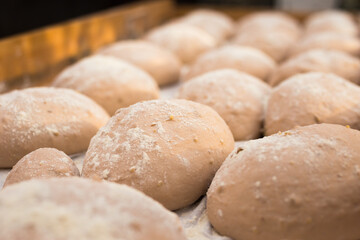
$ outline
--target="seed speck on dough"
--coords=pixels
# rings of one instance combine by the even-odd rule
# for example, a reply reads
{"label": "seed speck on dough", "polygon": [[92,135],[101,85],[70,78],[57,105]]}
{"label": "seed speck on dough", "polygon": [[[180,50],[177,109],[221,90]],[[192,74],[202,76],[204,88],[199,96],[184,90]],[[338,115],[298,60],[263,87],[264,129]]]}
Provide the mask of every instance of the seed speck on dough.
{"label": "seed speck on dough", "polygon": [[237,154],[238,154],[245,149],[242,149],[244,148],[239,147],[238,146],[236,153]]}
{"label": "seed speck on dough", "polygon": [[129,170],[132,174],[133,173],[136,171],[136,167],[134,166],[133,166],[129,168]]}

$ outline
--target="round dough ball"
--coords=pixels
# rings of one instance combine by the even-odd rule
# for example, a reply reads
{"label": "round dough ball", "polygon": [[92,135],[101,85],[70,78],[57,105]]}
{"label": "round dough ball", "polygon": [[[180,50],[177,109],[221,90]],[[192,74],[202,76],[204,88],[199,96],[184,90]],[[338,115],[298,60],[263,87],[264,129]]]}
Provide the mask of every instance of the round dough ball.
{"label": "round dough ball", "polygon": [[165,85],[173,83],[178,81],[180,72],[181,65],[180,61],[173,53],[154,44],[153,43],[141,40],[130,40],[118,42],[107,47],[100,51],[99,54],[111,56],[127,61],[135,65],[150,74],[156,81],[160,86]]}
{"label": "round dough ball", "polygon": [[95,56],[88,57],[67,68],[57,76],[53,83],[53,87],[68,88],[73,89],[93,99],[99,104],[111,115],[115,113],[117,109],[131,105],[137,102],[159,98],[159,90],[157,85],[153,78],[145,72],[138,68],[126,62],[116,58],[108,56],[95,55]]}
{"label": "round dough ball", "polygon": [[218,11],[207,9],[196,10],[191,12],[184,17],[179,20],[186,24],[192,25],[201,29],[208,33],[220,43],[224,41],[234,34],[234,22],[230,17],[225,14]]}
{"label": "round dough ball", "polygon": [[200,56],[190,67],[189,71],[184,75],[184,80],[188,80],[195,77],[207,72],[214,70],[226,68],[232,68],[241,71],[245,72],[266,81],[268,77],[272,72],[276,66],[275,61],[262,52],[254,48],[241,46],[232,45],[228,45],[208,52]]}
{"label": "round dough ball", "polygon": [[280,65],[277,70],[275,70],[269,80],[269,84],[273,86],[277,85],[286,79],[296,74],[310,72],[315,71],[322,72],[333,73],[350,81],[359,84],[360,82],[360,60],[357,58],[346,53],[334,50],[314,49],[315,50],[310,50],[300,54],[288,60]]}
{"label": "round dough ball", "polygon": [[290,50],[296,43],[297,39],[290,35],[285,32],[279,31],[263,30],[265,31],[253,31],[252,33],[246,32],[237,34],[235,38],[233,39],[233,43],[244,46],[254,47],[262,51],[272,57],[275,61],[280,62],[285,59],[288,55]]}
{"label": "round dough ball", "polygon": [[298,74],[286,80],[273,90],[268,100],[265,118],[265,132],[267,136],[278,132],[287,130],[299,126],[303,126],[318,123],[331,123],[343,125],[349,125],[353,128],[360,129],[360,88],[356,85],[344,79],[333,74],[313,72],[312,73]]}
{"label": "round dough ball", "polygon": [[360,218],[360,152],[358,147],[360,140],[360,132],[339,125],[325,124],[317,124],[304,127],[252,141],[235,151],[229,156],[216,174],[207,194],[207,212],[211,223],[219,233],[230,237],[235,240],[245,239],[250,240],[264,239],[269,240],[290,239],[325,240],[360,239],[360,230],[359,226]]}
{"label": "round dough ball", "polygon": [[174,53],[182,62],[187,64],[192,62],[201,54],[217,46],[217,41],[208,33],[201,29],[188,24],[180,23],[172,23],[161,27],[156,28],[149,32],[146,39],[167,49]]}
{"label": "round dough ball", "polygon": [[246,34],[246,33],[251,35],[255,33],[260,33],[266,31],[267,33],[274,32],[281,32],[285,35],[294,39],[297,39],[300,35],[302,31],[299,22],[289,15],[282,12],[274,11],[262,11],[264,12],[259,12],[251,14],[239,19],[238,23],[237,32],[239,34]]}
{"label": "round dough ball", "polygon": [[228,127],[220,116],[210,107],[186,100],[156,100],[138,103],[127,108],[119,110],[116,115],[112,117],[105,127],[100,130],[92,140],[84,160],[82,175],[87,178],[104,179],[114,182],[126,184],[140,190],[161,203],[167,208],[173,210],[187,206],[194,202],[205,193],[215,173],[227,156],[234,149],[234,142],[233,137]]}
{"label": "round dough ball", "polygon": [[62,89],[47,87],[39,87],[20,90],[0,95],[0,168],[11,167],[23,157],[27,154],[41,147],[51,147],[59,149],[69,155],[82,152],[86,150],[89,144],[90,140],[103,125],[108,121],[109,117],[105,110],[88,97],[69,89]]}
{"label": "round dough ball", "polygon": [[330,32],[337,33],[340,35],[357,36],[359,32],[356,24],[351,14],[343,11],[335,10],[328,10],[326,11],[322,11],[312,14],[306,19],[305,24],[305,34],[309,35],[313,34],[317,34],[323,32]]}
{"label": "round dough ball", "polygon": [[271,91],[270,87],[259,79],[248,74],[231,69],[222,69],[209,72],[192,79],[184,84],[181,88],[178,95],[179,98],[187,99],[207,105],[213,108],[225,121],[231,130],[235,140],[239,141],[252,139],[260,136],[261,129],[264,116],[264,103]]}
{"label": "round dough ball", "polygon": [[68,157],[65,153],[54,148],[40,148],[23,157],[21,160],[19,160],[9,173],[4,183],[4,187],[8,185],[17,183],[35,178],[67,177],[74,176],[80,176],[79,171],[72,159]]}
{"label": "round dough ball", "polygon": [[331,33],[325,32],[327,33],[322,33],[308,36],[299,41],[296,45],[294,45],[290,53],[291,57],[292,56],[299,54],[312,49],[320,48],[325,49],[342,51],[355,56],[360,56],[360,40],[354,36],[341,35],[337,33]]}
{"label": "round dough ball", "polygon": [[7,187],[0,194],[0,211],[2,216],[0,220],[0,240],[13,240],[17,239],[26,240],[97,240],[101,239],[112,240],[124,239],[139,240],[149,239],[170,240],[186,240],[178,217],[164,208],[158,203],[136,190],[126,186],[105,182],[99,182],[73,177],[69,178],[57,178],[27,181]]}

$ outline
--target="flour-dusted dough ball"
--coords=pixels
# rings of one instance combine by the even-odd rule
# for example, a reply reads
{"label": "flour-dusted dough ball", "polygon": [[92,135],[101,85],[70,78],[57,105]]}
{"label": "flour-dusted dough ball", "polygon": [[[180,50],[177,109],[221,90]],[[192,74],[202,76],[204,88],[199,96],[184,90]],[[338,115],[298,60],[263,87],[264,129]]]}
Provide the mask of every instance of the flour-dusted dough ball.
{"label": "flour-dusted dough ball", "polygon": [[285,59],[288,55],[290,50],[296,43],[297,39],[288,34],[284,32],[278,31],[268,31],[264,30],[266,31],[262,31],[251,33],[246,32],[239,34],[234,38],[233,43],[244,46],[254,47],[262,51],[272,57],[275,61],[280,62]]}
{"label": "flour-dusted dough ball", "polygon": [[260,136],[262,124],[264,116],[264,104],[271,90],[269,86],[259,79],[248,74],[231,69],[222,69],[209,72],[192,79],[184,84],[180,89],[178,96],[180,98],[186,99],[201,103],[209,106],[216,110],[225,121],[231,130],[235,140],[249,140]]}
{"label": "flour-dusted dough ball", "polygon": [[211,223],[219,233],[230,237],[235,240],[258,240],[262,239],[271,240],[287,239],[298,240],[325,240],[360,239],[360,153],[359,148],[360,132],[340,125],[324,124],[315,124],[256,140],[251,141],[232,153],[227,159],[216,174],[207,194],[207,211]]}
{"label": "flour-dusted dough ball", "polygon": [[126,62],[116,58],[108,56],[95,55],[84,59],[73,65],[67,68],[57,76],[53,83],[54,87],[73,89],[91,98],[103,107],[111,116],[115,113],[117,109],[128,106],[140,101],[155,99],[159,98],[159,90],[157,84],[151,76],[142,70]]}
{"label": "flour-dusted dough ball", "polygon": [[181,22],[192,25],[196,27],[200,28],[208,33],[217,40],[218,44],[224,41],[234,34],[235,27],[234,22],[230,17],[225,14],[218,11],[207,9],[201,9],[197,10],[191,12],[184,17],[180,19]]}
{"label": "flour-dusted dough ball", "polygon": [[312,73],[298,74],[286,80],[273,90],[268,100],[265,119],[265,132],[267,136],[281,131],[289,130],[297,126],[303,126],[318,123],[331,123],[343,125],[349,125],[353,128],[360,129],[360,88],[356,85],[344,79],[333,74],[313,72]]}
{"label": "flour-dusted dough ball", "polygon": [[185,100],[155,100],[134,104],[128,108],[119,110],[116,115],[112,117],[105,127],[100,130],[92,140],[84,160],[82,175],[88,178],[101,179],[129,185],[143,192],[161,203],[167,208],[172,210],[184,207],[192,203],[205,193],[215,173],[227,156],[233,150],[234,144],[233,137],[228,127],[220,116],[211,108],[201,104]]}
{"label": "flour-dusted dough ball", "polygon": [[306,36],[295,45],[293,47],[289,55],[293,56],[302,53],[309,50],[319,48],[331,50],[335,50],[342,51],[355,56],[360,56],[360,41],[357,37],[345,35],[341,35],[336,33],[331,33],[325,32],[327,33],[321,33],[313,35]]}
{"label": "flour-dusted dough ball", "polygon": [[7,240],[85,240],[97,240],[101,239],[112,240],[126,239],[137,240],[153,239],[164,240],[186,240],[179,220],[177,216],[167,210],[158,203],[138,191],[127,186],[106,182],[99,182],[73,177],[68,178],[57,178],[27,181],[7,187],[0,193],[0,240]]}
{"label": "flour-dusted dough ball", "polygon": [[121,41],[104,48],[99,53],[99,54],[112,56],[129,62],[135,65],[150,74],[159,85],[164,85],[172,83],[178,81],[180,72],[181,64],[179,59],[173,53],[150,42],[141,40],[128,40],[126,41]]}
{"label": "flour-dusted dough ball", "polygon": [[334,50],[314,49],[315,50],[310,50],[291,58],[280,65],[277,70],[275,70],[269,80],[269,84],[273,86],[277,85],[288,78],[296,74],[310,72],[315,71],[322,72],[333,73],[350,81],[359,84],[360,82],[360,60],[357,58],[346,53]]}
{"label": "flour-dusted dough ball", "polygon": [[286,14],[279,12],[273,12],[265,11],[246,16],[240,19],[239,22],[236,36],[233,40],[233,42],[240,45],[253,47],[259,49],[269,55],[276,61],[282,61],[287,56],[290,49],[297,41],[301,31],[301,29],[298,22]]}
{"label": "flour-dusted dough ball", "polygon": [[195,77],[207,72],[219,69],[230,68],[245,72],[266,81],[276,66],[276,64],[273,59],[272,59],[261,51],[254,48],[241,46],[232,45],[228,45],[208,52],[200,56],[190,67],[189,71],[183,76],[184,80],[188,80]]}
{"label": "flour-dusted dough ball", "polygon": [[262,11],[264,12],[259,12],[251,14],[239,19],[238,23],[237,32],[239,34],[243,34],[247,33],[250,34],[264,32],[264,31],[269,32],[281,32],[295,39],[299,37],[302,31],[299,22],[289,15],[282,12],[272,11]]}
{"label": "flour-dusted dough ball", "polygon": [[305,34],[309,35],[313,34],[317,34],[323,32],[330,32],[337,33],[341,35],[356,36],[358,35],[359,31],[352,15],[346,12],[337,10],[326,10],[328,11],[323,11],[312,14],[306,19],[305,24]]}
{"label": "flour-dusted dough ball", "polygon": [[72,159],[65,154],[65,153],[54,148],[40,148],[28,154],[18,161],[16,165],[12,169],[9,173],[4,183],[4,187],[8,185],[36,178],[66,177],[75,176],[80,176],[80,173]]}
{"label": "flour-dusted dough ball", "polygon": [[187,64],[192,62],[201,54],[215,47],[216,47],[217,43],[216,39],[212,37],[209,33],[197,27],[193,26],[189,24],[181,23],[172,23],[154,29],[147,34],[146,39],[156,44],[169,50],[179,57],[182,62]]}
{"label": "flour-dusted dough ball", "polygon": [[20,90],[0,95],[0,167],[11,167],[23,157],[27,154],[39,148],[46,147],[53,147],[65,152],[67,154],[73,154],[82,152],[86,150],[89,144],[90,140],[103,125],[108,121],[109,117],[105,110],[88,97],[69,89],[62,89],[47,87],[37,87]]}

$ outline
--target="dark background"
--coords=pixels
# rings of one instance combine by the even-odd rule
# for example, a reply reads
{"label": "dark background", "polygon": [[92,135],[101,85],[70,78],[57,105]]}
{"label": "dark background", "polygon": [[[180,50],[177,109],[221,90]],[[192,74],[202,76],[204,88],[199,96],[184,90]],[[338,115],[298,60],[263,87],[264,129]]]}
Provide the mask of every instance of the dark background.
{"label": "dark background", "polygon": [[120,5],[137,1],[125,0],[96,0],[98,1],[90,0],[0,0],[0,38],[7,36],[12,35],[44,26],[68,20],[80,16],[114,7]]}
{"label": "dark background", "polygon": [[[133,2],[138,2],[140,1],[128,0],[0,0],[0,38],[9,36],[31,30],[48,25],[64,21],[91,13],[107,9],[112,7],[119,6]],[[276,0],[194,0],[178,0],[176,4],[196,4],[200,5],[205,4],[214,4],[244,6],[264,6],[269,7],[274,6]],[[339,0],[339,7],[356,8],[360,8],[360,0]],[[317,2],[321,0],[313,0]]]}

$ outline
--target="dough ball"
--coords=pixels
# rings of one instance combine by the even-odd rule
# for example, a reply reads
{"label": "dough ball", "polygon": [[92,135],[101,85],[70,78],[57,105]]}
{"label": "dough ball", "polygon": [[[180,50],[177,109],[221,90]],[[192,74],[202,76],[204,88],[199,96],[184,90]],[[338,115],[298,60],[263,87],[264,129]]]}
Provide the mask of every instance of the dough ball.
{"label": "dough ball", "polygon": [[311,14],[305,21],[305,34],[309,35],[313,34],[317,34],[323,32],[330,32],[337,33],[340,35],[357,36],[359,32],[356,24],[351,14],[343,11],[335,10],[329,10],[325,11],[322,11]]}
{"label": "dough ball", "polygon": [[246,16],[240,19],[236,36],[233,41],[237,44],[256,48],[271,56],[276,61],[282,61],[287,56],[290,49],[297,41],[301,31],[299,23],[286,14],[279,12],[273,12],[265,11]]}
{"label": "dough ball", "polygon": [[333,73],[350,81],[359,84],[360,82],[360,60],[357,58],[346,53],[334,50],[314,49],[300,54],[286,61],[279,66],[277,70],[274,71],[268,83],[273,86],[277,85],[286,79],[296,74],[310,72],[315,71],[322,72]]}
{"label": "dough ball", "polygon": [[138,68],[126,62],[116,58],[108,56],[95,55],[84,59],[66,69],[57,76],[53,83],[53,87],[68,88],[73,89],[93,99],[99,104],[111,115],[115,113],[117,109],[128,106],[140,101],[155,99],[159,98],[159,90],[157,85],[153,78],[145,72]]}
{"label": "dough ball", "polygon": [[254,48],[241,46],[232,45],[228,45],[208,52],[199,57],[190,68],[188,72],[184,75],[184,80],[188,80],[195,77],[207,72],[214,70],[226,68],[230,68],[245,72],[266,81],[268,77],[272,72],[276,66],[276,63],[268,56],[262,52]]}
{"label": "dough ball", "polygon": [[224,41],[234,34],[234,22],[230,17],[225,14],[218,11],[207,9],[196,10],[191,12],[184,17],[179,20],[182,22],[197,27],[209,33],[212,37],[216,39],[218,43],[224,42]]}
{"label": "dough ball", "polygon": [[128,108],[119,110],[116,115],[112,117],[105,127],[100,130],[92,140],[84,160],[82,175],[87,178],[102,179],[114,182],[126,184],[140,190],[149,196],[163,204],[167,208],[173,210],[187,206],[194,202],[205,193],[215,173],[227,156],[234,149],[234,142],[233,137],[228,127],[220,116],[211,108],[201,104],[185,100],[155,100],[134,104]]}
{"label": "dough ball", "polygon": [[73,177],[68,178],[57,178],[27,181],[7,187],[0,194],[0,211],[2,216],[0,220],[0,240],[14,240],[18,239],[25,240],[97,240],[101,239],[112,240],[122,239],[141,240],[148,239],[171,240],[186,240],[185,236],[177,216],[164,208],[158,203],[138,191],[124,185],[119,185],[107,182],[99,182]]}
{"label": "dough ball", "polygon": [[278,87],[274,88],[268,100],[265,118],[265,132],[267,136],[278,132],[287,130],[299,126],[303,126],[318,123],[331,123],[343,125],[349,125],[353,128],[360,129],[360,88],[356,85],[344,79],[333,74],[325,73],[313,72],[311,73],[299,74],[292,77],[281,83]]}
{"label": "dough ball", "polygon": [[159,85],[165,85],[173,83],[178,81],[181,65],[180,61],[173,53],[154,44],[150,42],[139,40],[130,40],[118,42],[107,47],[100,51],[99,54],[111,56],[127,61],[135,65],[150,74]]}
{"label": "dough ball", "polygon": [[327,33],[321,33],[305,37],[301,40],[295,45],[293,47],[289,55],[293,56],[299,54],[312,49],[320,48],[325,49],[342,51],[355,56],[360,56],[360,41],[357,37],[342,35],[335,33],[331,33],[325,32]]}
{"label": "dough ball", "polygon": [[9,173],[4,183],[4,187],[8,185],[17,183],[35,178],[67,177],[74,176],[80,176],[80,173],[72,159],[68,157],[65,153],[54,148],[40,148],[23,157],[21,160],[19,160]]}
{"label": "dough ball", "polygon": [[[288,36],[295,39],[299,37],[302,31],[299,22],[289,15],[282,12],[274,11],[262,11],[264,12],[259,12],[251,14],[239,19],[238,23],[237,32],[239,34],[246,34],[246,33],[251,35],[255,33],[267,32],[268,33],[272,32],[276,33],[279,32],[284,33],[284,35]],[[279,41],[282,39],[278,39]]]}
{"label": "dough ball", "polygon": [[236,141],[247,140],[259,137],[264,115],[264,103],[271,91],[270,87],[259,79],[248,74],[231,69],[222,69],[209,72],[192,79],[184,84],[181,88],[178,95],[179,98],[187,99],[207,105],[213,108],[225,120],[231,131]]}
{"label": "dough ball", "polygon": [[187,64],[192,62],[201,54],[217,46],[216,38],[215,40],[210,34],[203,30],[197,27],[188,24],[178,23],[172,23],[154,29],[147,34],[146,39],[156,44],[169,50],[175,54],[183,63]]}
{"label": "dough ball", "polygon": [[238,34],[234,39],[233,43],[244,46],[254,47],[262,51],[272,57],[275,61],[280,62],[285,59],[288,55],[290,50],[296,43],[297,39],[290,35],[285,32],[279,31],[268,31],[257,31],[252,33],[246,32]]}
{"label": "dough ball", "polygon": [[359,226],[360,218],[360,153],[359,148],[360,132],[339,125],[325,124],[317,124],[304,127],[252,141],[235,151],[229,156],[216,174],[207,194],[207,212],[211,223],[219,233],[230,237],[235,240],[245,239],[250,240],[264,239],[268,240],[291,239],[323,240],[360,239],[360,230]]}
{"label": "dough ball", "polygon": [[82,152],[86,150],[89,144],[90,140],[96,133],[109,119],[109,115],[97,104],[92,100],[81,94],[69,89],[60,89],[48,87],[39,87],[20,90],[0,95],[0,168],[11,167],[23,157],[27,154],[39,148],[46,147],[53,147],[65,152],[68,155]]}

